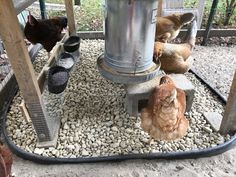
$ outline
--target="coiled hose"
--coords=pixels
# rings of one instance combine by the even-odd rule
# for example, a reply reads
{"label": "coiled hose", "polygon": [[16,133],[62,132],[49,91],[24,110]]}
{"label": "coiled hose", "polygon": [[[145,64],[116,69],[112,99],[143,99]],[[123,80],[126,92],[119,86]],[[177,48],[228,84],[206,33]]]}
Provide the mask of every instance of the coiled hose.
{"label": "coiled hose", "polygon": [[[12,100],[17,92],[16,88],[15,92],[10,95],[10,100],[5,107],[4,112],[2,116],[3,135],[5,139],[5,142],[9,147],[12,152],[18,156],[24,159],[44,164],[51,164],[74,163],[91,163],[98,162],[115,161],[119,161],[135,159],[177,159],[194,158],[207,157],[219,154],[224,152],[230,149],[235,145],[236,139],[236,134],[231,137],[231,139],[226,142],[215,147],[203,149],[187,151],[179,152],[156,153],[138,154],[117,155],[109,156],[92,157],[64,158],[49,157],[41,156],[36,154],[30,153],[16,146],[7,135],[6,126],[6,119],[7,119],[6,115]],[[208,84],[201,76],[197,75],[196,71],[191,70],[190,72],[194,74],[200,81],[207,85],[210,90],[218,96],[221,101],[225,104],[226,100],[220,93]]]}

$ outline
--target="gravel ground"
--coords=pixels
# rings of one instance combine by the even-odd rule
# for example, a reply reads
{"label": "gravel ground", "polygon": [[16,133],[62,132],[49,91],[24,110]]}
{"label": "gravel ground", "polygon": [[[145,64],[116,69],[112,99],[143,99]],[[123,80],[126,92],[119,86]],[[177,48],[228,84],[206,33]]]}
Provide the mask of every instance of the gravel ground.
{"label": "gravel ground", "polygon": [[7,55],[5,54],[1,54],[0,52],[0,85],[1,83],[10,71],[11,69],[10,63],[9,62],[7,58]]}
{"label": "gravel ground", "polygon": [[227,98],[233,78],[234,73],[236,70],[236,46],[232,45],[227,47],[223,46],[215,46],[209,45],[211,46],[196,46],[193,52],[193,56],[195,60],[194,63],[193,69],[195,70],[197,74],[201,75],[211,86],[220,92],[223,96]]}
{"label": "gravel ground", "polygon": [[[213,130],[203,117],[203,113],[209,111],[223,113],[224,107],[210,91],[195,78],[192,74],[188,73],[187,77],[193,82],[196,87],[196,92],[192,110],[189,114],[186,115],[190,122],[190,128],[186,137],[182,139],[168,142],[164,141],[154,141],[151,145],[147,144],[149,137],[140,127],[140,118],[130,117],[126,112],[123,105],[125,93],[123,85],[110,82],[101,77],[96,68],[96,60],[99,54],[103,51],[104,45],[104,40],[83,40],[81,43],[81,59],[76,65],[71,75],[67,88],[63,94],[57,95],[50,94],[45,90],[44,95],[45,103],[50,115],[54,118],[61,118],[62,123],[56,148],[35,148],[36,138],[31,123],[25,122],[19,109],[19,104],[22,99],[20,95],[15,98],[8,114],[7,129],[12,140],[20,147],[28,151],[45,156],[58,157],[82,157],[137,153],[165,152],[178,151],[187,151],[193,149],[202,149],[216,146],[225,142],[231,137],[227,135],[224,137]],[[48,55],[42,51],[39,56],[40,60],[35,63],[36,73],[40,70]]]}

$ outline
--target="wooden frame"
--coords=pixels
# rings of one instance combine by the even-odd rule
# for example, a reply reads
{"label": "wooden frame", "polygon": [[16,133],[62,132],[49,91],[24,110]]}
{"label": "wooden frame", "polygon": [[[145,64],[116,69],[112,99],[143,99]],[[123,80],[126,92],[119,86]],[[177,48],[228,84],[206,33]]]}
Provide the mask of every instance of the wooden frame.
{"label": "wooden frame", "polygon": [[74,35],[76,34],[75,21],[74,16],[73,1],[71,0],[64,0],[66,9],[67,16],[69,29],[69,35]]}
{"label": "wooden frame", "polygon": [[220,132],[223,134],[231,133],[235,133],[236,129],[236,70],[235,72],[231,87],[227,102],[226,108],[225,109],[224,116],[221,123]]}
{"label": "wooden frame", "polygon": [[[36,132],[38,136],[38,142],[48,141],[52,140],[54,134],[54,130],[51,126],[52,124],[47,117],[39,88],[36,79],[30,57],[29,56],[27,48],[25,44],[22,32],[18,22],[17,15],[13,5],[13,2],[8,0],[1,0],[0,13],[0,33],[4,44],[11,64],[17,81],[22,94],[26,104],[26,108],[28,109],[33,124]],[[8,29],[15,29],[11,30]]]}
{"label": "wooden frame", "polygon": [[18,14],[23,11],[23,10],[29,6],[34,2],[38,0],[13,0],[13,3],[17,14]]}
{"label": "wooden frame", "polygon": [[[41,85],[43,85],[46,67],[48,67],[52,62],[55,56],[52,56],[48,62],[48,66],[45,66],[38,79],[36,78],[32,64],[23,36],[17,17],[18,9],[14,9],[19,6],[14,5],[12,0],[0,0],[0,27],[0,35],[2,39],[4,44],[11,64],[25,103],[21,107],[24,113],[29,113],[26,117],[30,118],[32,122],[36,132],[39,143],[39,146],[44,147],[53,146],[55,145],[60,125],[60,120],[49,119],[47,115],[41,93]],[[75,28],[73,8],[72,0],[65,0],[65,2],[68,18],[69,28],[70,34],[74,34],[76,32]],[[28,0],[24,5],[22,0],[17,3],[22,2],[24,8],[27,3],[31,4],[34,0]],[[58,46],[54,51],[57,52],[60,48],[59,43]],[[14,4],[16,1],[14,0]],[[15,30],[8,30],[13,29]]]}

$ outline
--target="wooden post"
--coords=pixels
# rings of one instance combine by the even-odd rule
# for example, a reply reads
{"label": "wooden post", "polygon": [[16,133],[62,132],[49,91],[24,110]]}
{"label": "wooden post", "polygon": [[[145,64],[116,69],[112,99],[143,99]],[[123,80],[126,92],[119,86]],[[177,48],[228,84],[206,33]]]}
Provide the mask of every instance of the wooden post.
{"label": "wooden post", "polygon": [[205,0],[199,0],[198,7],[197,7],[199,14],[197,21],[197,25],[199,29],[201,29],[201,25],[204,13],[205,5]]}
{"label": "wooden post", "polygon": [[24,41],[23,36],[12,1],[13,0],[0,0],[0,35],[6,48],[7,53],[20,89],[33,124],[38,137],[39,142],[44,142],[51,141],[55,135],[56,132],[55,123],[52,119],[47,119],[47,115],[45,110],[40,91],[31,61],[28,52],[27,48]]}
{"label": "wooden post", "polygon": [[162,13],[164,4],[163,0],[158,0],[158,10],[157,15],[158,17],[162,16]]}
{"label": "wooden post", "polygon": [[74,16],[73,1],[71,0],[64,0],[66,9],[67,16],[69,29],[69,35],[76,35],[76,31],[75,22]]}
{"label": "wooden post", "polygon": [[231,87],[227,102],[226,108],[224,114],[224,116],[221,123],[220,132],[223,134],[231,133],[236,131],[236,70],[235,72]]}

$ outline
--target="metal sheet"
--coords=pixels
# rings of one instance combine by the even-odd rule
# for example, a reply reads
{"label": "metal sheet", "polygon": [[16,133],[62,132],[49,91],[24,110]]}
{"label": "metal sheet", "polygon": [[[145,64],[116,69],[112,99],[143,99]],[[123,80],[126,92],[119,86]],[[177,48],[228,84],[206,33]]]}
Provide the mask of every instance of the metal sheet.
{"label": "metal sheet", "polygon": [[157,1],[155,0],[113,0],[106,0],[105,5],[105,58],[105,62],[113,69],[120,72],[131,73],[142,72],[149,69],[152,65],[155,34],[156,26],[155,21],[157,13]]}

